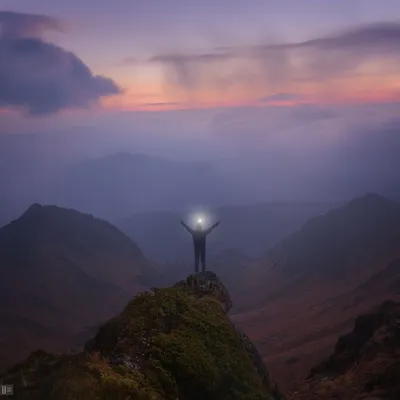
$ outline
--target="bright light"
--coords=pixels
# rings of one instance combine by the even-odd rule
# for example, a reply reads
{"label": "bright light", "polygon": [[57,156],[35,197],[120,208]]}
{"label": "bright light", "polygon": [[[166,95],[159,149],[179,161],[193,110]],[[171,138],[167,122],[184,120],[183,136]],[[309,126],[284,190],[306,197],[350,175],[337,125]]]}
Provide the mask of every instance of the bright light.
{"label": "bright light", "polygon": [[210,224],[210,216],[206,211],[202,210],[197,210],[190,215],[189,220],[190,224],[194,226],[198,225],[207,226]]}

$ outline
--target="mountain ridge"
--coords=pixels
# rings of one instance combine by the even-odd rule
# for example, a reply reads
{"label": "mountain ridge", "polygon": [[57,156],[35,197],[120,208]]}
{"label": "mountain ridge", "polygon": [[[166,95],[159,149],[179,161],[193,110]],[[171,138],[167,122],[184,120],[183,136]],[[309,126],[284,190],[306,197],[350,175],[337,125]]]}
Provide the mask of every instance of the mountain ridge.
{"label": "mountain ridge", "polygon": [[[315,268],[322,264],[332,263],[337,265],[346,263],[351,252],[355,253],[359,246],[363,250],[367,249],[369,245],[385,245],[390,246],[394,240],[396,247],[400,239],[400,205],[376,194],[367,194],[364,196],[356,198],[345,205],[332,210],[325,214],[308,220],[299,230],[280,243],[268,253],[268,257],[273,264],[280,264],[280,268],[295,269],[304,267],[306,263],[309,268]],[[323,257],[330,259],[324,262]],[[279,255],[285,253],[283,257]]]}
{"label": "mountain ridge", "polygon": [[[130,297],[133,293],[146,287],[142,282],[142,278],[152,267],[140,250],[129,238],[110,223],[76,211],[53,206],[45,206],[35,203],[24,212],[21,217],[0,229],[0,270],[2,277],[0,284],[0,316],[10,322],[8,326],[0,327],[0,368],[22,357],[33,346],[46,343],[52,348],[64,348],[68,343],[72,344],[69,338],[75,335],[86,327],[100,322],[117,311]],[[29,326],[55,333],[45,338],[25,329]]]}

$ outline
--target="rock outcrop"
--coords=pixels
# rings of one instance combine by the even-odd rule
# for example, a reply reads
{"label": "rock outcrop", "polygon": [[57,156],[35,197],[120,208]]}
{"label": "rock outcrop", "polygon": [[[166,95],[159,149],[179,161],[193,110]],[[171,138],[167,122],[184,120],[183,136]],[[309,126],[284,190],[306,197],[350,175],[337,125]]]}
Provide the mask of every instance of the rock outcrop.
{"label": "rock outcrop", "polygon": [[364,400],[381,399],[394,400],[400,398],[400,304],[392,301],[387,301],[373,312],[360,316],[356,321],[353,331],[338,340],[334,353],[324,362],[313,369],[306,383],[290,396],[290,399],[297,400],[315,399],[322,400],[340,399],[345,400]]}
{"label": "rock outcrop", "polygon": [[84,352],[74,355],[52,355],[41,351],[34,353],[24,362],[16,366],[0,378],[3,383],[13,384],[17,399],[48,399],[67,400],[78,399],[93,400],[97,399],[200,400],[277,400],[282,398],[272,381],[254,345],[246,336],[235,329],[227,315],[232,305],[228,292],[215,274],[209,272],[192,276],[170,288],[156,289],[136,295],[120,314],[103,325],[95,337],[86,344]]}
{"label": "rock outcrop", "polygon": [[189,288],[191,290],[199,297],[208,296],[213,297],[218,300],[226,313],[230,311],[233,306],[231,298],[226,288],[215,273],[211,271],[208,271],[200,273],[191,275],[186,279],[175,284],[175,287]]}

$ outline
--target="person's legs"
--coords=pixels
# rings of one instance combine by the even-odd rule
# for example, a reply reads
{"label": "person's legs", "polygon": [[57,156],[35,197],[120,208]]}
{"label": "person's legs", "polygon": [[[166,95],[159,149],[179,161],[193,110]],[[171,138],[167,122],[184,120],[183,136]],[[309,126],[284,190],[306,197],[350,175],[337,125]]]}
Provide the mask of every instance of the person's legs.
{"label": "person's legs", "polygon": [[205,272],[206,271],[205,260],[206,253],[205,252],[205,247],[204,245],[201,249],[200,255],[201,259],[202,267],[202,272]]}
{"label": "person's legs", "polygon": [[199,265],[200,251],[199,246],[195,245],[194,249],[195,263],[195,273],[197,274],[199,271]]}

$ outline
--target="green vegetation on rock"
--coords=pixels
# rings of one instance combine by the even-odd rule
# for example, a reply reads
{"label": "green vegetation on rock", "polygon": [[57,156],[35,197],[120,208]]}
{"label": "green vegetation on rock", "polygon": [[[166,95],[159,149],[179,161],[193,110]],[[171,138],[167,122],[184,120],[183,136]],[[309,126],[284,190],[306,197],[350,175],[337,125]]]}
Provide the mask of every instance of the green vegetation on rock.
{"label": "green vegetation on rock", "polygon": [[115,399],[132,400],[137,399],[206,400],[271,400],[279,398],[266,373],[261,374],[259,365],[255,365],[253,356],[249,351],[249,345],[244,342],[243,335],[235,330],[216,295],[215,284],[209,295],[204,295],[204,287],[180,284],[172,288],[158,289],[137,295],[120,314],[103,325],[96,336],[86,345],[84,353],[72,356],[54,356],[41,352],[33,354],[27,361],[16,367],[3,377],[3,382],[14,383],[18,399]]}

